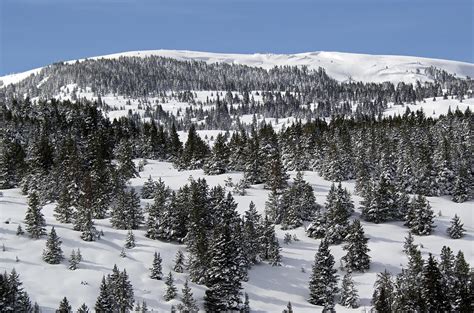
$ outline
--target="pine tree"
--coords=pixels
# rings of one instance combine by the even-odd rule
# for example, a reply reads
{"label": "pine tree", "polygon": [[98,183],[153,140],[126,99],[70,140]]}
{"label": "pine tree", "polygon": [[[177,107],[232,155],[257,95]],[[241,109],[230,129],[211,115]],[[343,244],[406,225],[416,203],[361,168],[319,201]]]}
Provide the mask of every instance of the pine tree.
{"label": "pine tree", "polygon": [[444,295],[443,300],[440,306],[440,311],[450,311],[453,307],[455,301],[457,290],[454,289],[455,285],[454,264],[455,258],[453,253],[449,247],[443,246],[441,250],[440,257],[439,268],[441,276],[441,288]]}
{"label": "pine tree", "polygon": [[413,253],[413,251],[417,249],[417,247],[414,243],[414,238],[411,232],[409,230],[407,238],[406,236],[405,239],[405,241],[403,245],[403,251],[407,256],[411,256]]}
{"label": "pine tree", "polygon": [[453,310],[457,312],[472,312],[473,294],[474,286],[473,277],[473,273],[465,259],[462,251],[459,251],[456,257],[454,264],[455,285],[453,287],[454,290],[456,290],[456,296],[453,307]]}
{"label": "pine tree", "polygon": [[262,251],[261,243],[262,229],[260,224],[261,222],[261,217],[258,213],[256,209],[255,205],[251,200],[248,210],[244,212],[243,225],[244,249],[244,254],[247,258],[247,262],[249,265],[259,263],[261,260],[261,249]]}
{"label": "pine tree", "polygon": [[77,258],[77,256],[75,251],[73,248],[71,255],[69,259],[69,269],[72,270],[76,270],[78,265],[79,261]]}
{"label": "pine tree", "polygon": [[94,225],[93,219],[93,209],[95,200],[93,194],[91,176],[87,174],[84,181],[82,191],[80,195],[79,200],[77,211],[75,215],[74,226],[74,230],[81,231],[81,239],[85,241],[95,241],[97,237],[97,232]]}
{"label": "pine tree", "polygon": [[273,189],[269,194],[268,199],[265,203],[265,213],[268,218],[271,222],[278,223],[282,222],[281,221],[280,202],[280,197],[276,189]]}
{"label": "pine tree", "polygon": [[114,228],[121,229],[137,229],[143,221],[143,213],[140,204],[140,200],[134,189],[132,188],[129,193],[125,190],[119,193],[118,199],[116,204],[113,208],[112,213],[111,223]]}
{"label": "pine tree", "polygon": [[334,297],[338,290],[337,285],[337,279],[336,270],[333,268],[335,261],[328,247],[328,243],[324,240],[322,240],[316,254],[311,276],[310,275],[309,290],[310,296],[308,300],[310,304],[323,306],[325,311],[332,311],[334,307]]}
{"label": "pine tree", "polygon": [[370,193],[365,199],[365,205],[362,210],[362,215],[365,220],[376,223],[382,223],[387,221],[396,217],[398,212],[395,206],[396,204],[396,196],[394,192],[394,188],[391,183],[386,177],[383,172],[378,182],[374,183],[372,189]]}
{"label": "pine tree", "polygon": [[94,308],[96,312],[109,312],[113,311],[114,305],[115,305],[113,299],[109,286],[107,283],[105,276],[103,276],[99,290],[99,294]]}
{"label": "pine tree", "polygon": [[126,241],[124,246],[126,247],[124,248],[130,249],[134,248],[136,245],[135,241],[135,237],[132,231],[130,229],[127,233]]}
{"label": "pine tree", "polygon": [[239,308],[240,304],[241,274],[239,266],[239,259],[240,253],[238,244],[233,237],[233,230],[231,224],[232,220],[226,219],[222,225],[215,230],[210,250],[210,256],[211,256],[209,268],[207,272],[207,281],[206,285],[210,288],[207,289],[204,297],[206,310],[211,311],[220,311],[235,310]]}
{"label": "pine tree", "polygon": [[468,171],[463,163],[460,167],[458,174],[456,177],[455,183],[452,195],[452,199],[453,201],[458,203],[462,203],[468,200],[470,196],[471,190],[469,182],[473,180],[469,177]]}
{"label": "pine tree", "polygon": [[6,272],[3,274],[0,273],[0,312],[30,312],[32,308],[31,304],[30,299],[26,291],[22,288],[22,284],[16,271],[13,268],[9,276]]}
{"label": "pine tree", "polygon": [[434,213],[431,208],[430,204],[429,204],[424,196],[420,195],[413,199],[407,216],[405,225],[409,227],[411,232],[416,235],[429,235],[436,226],[433,226]]}
{"label": "pine tree", "polygon": [[89,313],[89,309],[85,303],[83,303],[79,308],[77,311],[77,313]]}
{"label": "pine tree", "polygon": [[336,187],[333,183],[331,187],[326,200],[326,222],[327,228],[325,234],[325,240],[327,240],[329,244],[338,244],[343,241],[349,230],[349,218],[354,209],[353,203],[349,192],[339,183]]}
{"label": "pine tree", "polygon": [[112,282],[111,288],[108,289],[112,291],[115,304],[116,302],[116,307],[119,312],[126,312],[133,309],[134,299],[133,287],[130,282],[128,276],[125,269],[118,275],[118,278]]}
{"label": "pine tree", "polygon": [[344,276],[342,282],[341,291],[341,295],[339,303],[343,306],[350,308],[358,308],[359,306],[359,299],[357,290],[355,287],[350,270]]}
{"label": "pine tree", "polygon": [[125,139],[121,141],[117,147],[115,152],[115,156],[118,162],[118,167],[117,169],[121,179],[125,182],[131,178],[139,176],[136,168],[133,162],[132,158],[133,156],[132,145],[129,141]]}
{"label": "pine tree", "polygon": [[293,313],[292,305],[290,301],[287,304],[286,310],[285,308],[282,312],[283,313]]}
{"label": "pine tree", "polygon": [[384,313],[388,313],[392,312],[393,287],[393,283],[391,274],[385,270],[384,272],[378,274],[374,287],[375,289],[372,298],[372,302],[374,309],[378,312]]}
{"label": "pine tree", "polygon": [[161,266],[162,261],[161,257],[159,253],[155,252],[154,255],[153,263],[151,269],[150,267],[151,275],[150,273],[150,278],[158,280],[161,280],[163,276],[162,271],[162,264]]}
{"label": "pine tree", "polygon": [[449,236],[453,239],[458,239],[464,236],[465,228],[464,230],[463,225],[460,220],[456,213],[453,219],[452,219],[450,227],[447,228],[447,232]]}
{"label": "pine tree", "polygon": [[349,233],[346,238],[347,244],[342,248],[348,252],[342,259],[345,263],[345,267],[353,271],[364,271],[369,269],[370,265],[370,257],[367,253],[371,250],[367,246],[368,238],[364,236],[364,231],[361,224],[359,220],[354,220],[349,230]]}
{"label": "pine tree", "polygon": [[176,254],[173,270],[174,271],[178,273],[183,273],[184,271],[184,255],[182,251],[180,250],[178,250]]}
{"label": "pine tree", "polygon": [[306,231],[308,237],[316,239],[321,239],[325,237],[327,228],[326,225],[327,222],[326,215],[320,212],[318,212],[313,218],[313,219],[311,223],[308,227]]}
{"label": "pine tree", "polygon": [[426,264],[423,269],[422,276],[422,296],[424,300],[425,304],[424,310],[428,312],[435,312],[439,311],[443,302],[444,295],[444,291],[442,289],[441,281],[442,277],[438,267],[438,263],[437,262],[431,253],[430,253]]}
{"label": "pine tree", "polygon": [[20,224],[19,224],[17,228],[16,234],[17,236],[21,236],[25,233],[24,232]]}
{"label": "pine tree", "polygon": [[196,301],[194,300],[191,288],[190,289],[189,285],[187,278],[183,286],[182,292],[181,303],[178,309],[180,312],[197,313],[199,310],[198,306],[196,305]]}
{"label": "pine tree", "polygon": [[239,311],[242,313],[250,313],[250,309],[249,298],[248,293],[245,292],[244,295],[244,301],[242,309]]}
{"label": "pine tree", "polygon": [[62,243],[56,233],[54,226],[52,228],[49,236],[46,243],[46,247],[43,251],[43,257],[42,257],[44,261],[50,264],[59,264],[63,259],[64,258],[63,253],[61,247],[61,243]]}
{"label": "pine tree", "polygon": [[167,286],[166,292],[164,296],[165,301],[169,301],[175,298],[177,294],[177,289],[174,284],[174,280],[171,272],[170,271],[165,281],[165,285]]}
{"label": "pine tree", "polygon": [[45,228],[46,224],[43,214],[41,212],[42,208],[36,191],[32,191],[28,196],[28,207],[25,218],[26,230],[29,234],[31,238],[37,239],[46,234]]}
{"label": "pine tree", "polygon": [[144,183],[141,190],[141,198],[144,199],[152,199],[156,190],[156,182],[152,179],[151,174],[146,182],[144,182]]}
{"label": "pine tree", "polygon": [[74,208],[73,199],[67,185],[64,185],[61,190],[58,200],[58,203],[54,211],[55,211],[54,216],[59,222],[64,223],[71,223],[73,219]]}
{"label": "pine tree", "polygon": [[226,144],[226,139],[222,133],[219,133],[216,137],[214,144],[212,148],[211,154],[204,164],[204,170],[205,174],[210,175],[217,175],[226,173],[228,169],[229,163],[229,150]]}
{"label": "pine tree", "polygon": [[125,258],[126,257],[126,253],[124,248],[122,248],[120,254],[118,255],[122,258]]}
{"label": "pine tree", "polygon": [[278,239],[276,238],[274,238],[274,240],[270,242],[269,253],[269,261],[270,265],[275,266],[281,266],[281,257],[280,250],[281,250]]}
{"label": "pine tree", "polygon": [[65,296],[61,301],[57,310],[57,312],[64,313],[73,313],[72,308],[69,303],[69,302]]}

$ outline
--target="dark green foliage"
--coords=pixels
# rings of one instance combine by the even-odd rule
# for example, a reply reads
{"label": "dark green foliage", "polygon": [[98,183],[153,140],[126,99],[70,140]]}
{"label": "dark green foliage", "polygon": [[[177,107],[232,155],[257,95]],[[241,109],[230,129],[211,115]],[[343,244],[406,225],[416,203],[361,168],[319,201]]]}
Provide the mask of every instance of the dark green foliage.
{"label": "dark green foliage", "polygon": [[185,266],[184,263],[184,255],[182,251],[180,250],[178,250],[176,254],[175,260],[174,262],[173,271],[177,272],[178,273],[183,273],[184,271]]}
{"label": "dark green foliage", "polygon": [[210,154],[203,167],[205,174],[210,175],[217,175],[225,173],[228,171],[229,161],[229,150],[226,143],[226,139],[222,133],[219,133],[216,137],[215,141]]}
{"label": "dark green foliage", "polygon": [[367,253],[371,250],[367,246],[368,239],[365,235],[360,220],[354,220],[345,239],[348,243],[342,248],[348,252],[342,259],[345,263],[346,268],[352,271],[364,271],[369,269],[370,265],[370,257]]}
{"label": "dark green foliage", "polygon": [[20,281],[19,276],[14,268],[9,275],[5,271],[2,275],[0,272],[0,312],[9,312],[13,313],[20,312],[30,312],[32,308],[29,296],[22,286],[22,282]]}
{"label": "dark green foliage", "polygon": [[150,269],[151,273],[150,274],[150,278],[154,279],[161,280],[163,276],[162,271],[162,261],[161,257],[159,253],[155,252],[153,261],[152,266]]}
{"label": "dark green foliage", "polygon": [[197,133],[194,124],[189,128],[187,140],[184,147],[181,157],[178,162],[177,167],[182,170],[187,169],[195,169],[200,168],[203,166],[205,158],[209,155],[209,148],[205,142],[201,138]]}
{"label": "dark green foliage", "polygon": [[41,212],[42,208],[36,191],[32,191],[28,197],[28,207],[25,218],[26,230],[29,234],[31,238],[37,239],[46,234],[45,228],[46,224],[43,214]]}
{"label": "dark green foliage", "polygon": [[417,197],[413,198],[408,211],[405,225],[409,227],[411,232],[416,235],[430,235],[432,231],[436,226],[434,226],[434,213],[432,210],[430,205],[424,196],[418,195]]}
{"label": "dark green foliage", "polygon": [[167,286],[166,291],[164,297],[165,301],[169,301],[175,298],[177,294],[177,289],[175,285],[174,284],[174,280],[171,272],[169,272],[165,281],[165,285]]}
{"label": "dark green foliage", "polygon": [[46,247],[43,251],[43,253],[42,257],[44,261],[50,264],[59,264],[63,259],[64,258],[61,246],[62,241],[59,238],[56,233],[54,226],[53,226],[50,233],[46,243]]}
{"label": "dark green foliage", "polygon": [[464,236],[465,228],[464,230],[463,225],[460,220],[456,213],[451,222],[451,225],[447,228],[447,232],[449,236],[453,239],[458,239]]}
{"label": "dark green foliage", "polygon": [[70,305],[68,300],[65,296],[61,301],[57,310],[57,312],[64,313],[72,313],[73,311],[71,305]]}
{"label": "dark green foliage", "polygon": [[325,215],[327,228],[325,234],[326,241],[331,244],[338,244],[342,242],[347,234],[349,229],[349,218],[354,210],[354,206],[349,192],[339,183],[336,188],[335,184],[332,185],[326,199],[326,211]]}
{"label": "dark green foliage", "polygon": [[372,302],[374,309],[381,313],[388,313],[392,312],[393,287],[394,288],[391,274],[386,271],[378,274],[374,287],[375,289],[372,298]]}
{"label": "dark green foliage", "polygon": [[316,305],[323,306],[326,311],[334,310],[334,298],[338,290],[336,270],[333,268],[335,261],[328,247],[328,243],[324,240],[322,240],[316,253],[309,284],[309,303]]}
{"label": "dark green foliage", "polygon": [[194,300],[191,288],[190,289],[189,285],[187,278],[183,286],[182,292],[181,303],[178,307],[179,312],[196,313],[200,310],[199,309],[195,300]]}
{"label": "dark green foliage", "polygon": [[352,280],[352,276],[350,271],[348,271],[344,276],[342,282],[341,291],[341,295],[339,303],[343,306],[350,308],[358,308],[359,304],[359,299],[357,290],[354,285],[354,281]]}
{"label": "dark green foliage", "polygon": [[112,211],[111,225],[115,228],[120,229],[137,229],[144,220],[142,209],[140,205],[140,200],[133,187],[129,192],[125,190],[119,193],[118,197],[117,202]]}

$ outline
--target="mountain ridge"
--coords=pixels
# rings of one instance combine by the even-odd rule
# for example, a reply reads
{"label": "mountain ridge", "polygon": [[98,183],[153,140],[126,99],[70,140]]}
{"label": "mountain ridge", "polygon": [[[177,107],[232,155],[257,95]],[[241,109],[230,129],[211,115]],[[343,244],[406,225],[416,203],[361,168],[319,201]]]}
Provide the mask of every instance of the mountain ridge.
{"label": "mountain ridge", "polygon": [[[165,57],[183,61],[195,60],[210,63],[220,63],[237,64],[263,68],[268,70],[276,66],[306,66],[311,69],[324,68],[329,75],[339,81],[356,81],[380,83],[387,81],[395,83],[402,82],[409,83],[432,81],[423,71],[428,68],[433,67],[444,70],[459,77],[474,77],[474,64],[465,62],[410,56],[386,55],[377,55],[341,52],[319,51],[290,54],[257,53],[251,54],[219,53],[183,50],[139,50],[89,57],[89,58],[65,61],[67,63],[81,62],[85,60],[114,59],[122,57],[145,57],[154,56]],[[32,74],[37,74],[43,67],[27,71],[3,76],[0,79],[6,85],[18,83]]]}

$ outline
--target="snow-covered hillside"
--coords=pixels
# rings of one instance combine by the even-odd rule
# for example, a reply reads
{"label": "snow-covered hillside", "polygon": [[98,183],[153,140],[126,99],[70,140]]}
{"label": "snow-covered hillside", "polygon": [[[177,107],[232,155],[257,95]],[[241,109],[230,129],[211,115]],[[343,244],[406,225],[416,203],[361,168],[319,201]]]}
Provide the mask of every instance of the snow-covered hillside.
{"label": "snow-covered hillside", "polygon": [[[136,302],[146,300],[150,310],[168,313],[172,304],[179,304],[178,300],[164,301],[163,296],[165,289],[164,281],[150,280],[149,273],[154,251],[160,252],[163,259],[163,272],[167,273],[172,269],[174,257],[178,249],[185,252],[185,246],[145,238],[143,229],[134,231],[138,246],[126,251],[127,257],[119,257],[127,231],[112,229],[109,220],[97,220],[97,228],[104,231],[104,235],[100,241],[86,243],[79,238],[80,233],[72,230],[72,224],[59,224],[53,216],[54,203],[44,207],[48,231],[53,225],[63,242],[62,248],[67,258],[73,249],[80,248],[83,258],[77,270],[72,271],[67,268],[67,260],[58,265],[48,265],[40,258],[47,238],[32,240],[25,236],[15,236],[18,224],[24,225],[24,218],[27,206],[26,197],[21,195],[19,189],[4,190],[0,202],[0,244],[4,244],[6,251],[0,253],[0,271],[10,271],[13,267],[21,274],[20,278],[33,301],[37,301],[45,313],[54,311],[62,297],[66,296],[75,309],[84,302],[90,307],[94,307],[102,275],[111,273],[114,264],[128,272],[134,288]],[[290,300],[296,312],[314,312],[321,309],[308,303],[308,283],[315,254],[320,241],[307,237],[303,227],[292,230],[284,231],[277,227],[277,236],[282,244],[282,267],[275,267],[265,264],[255,265],[249,273],[249,281],[243,284],[244,291],[248,293],[252,312],[280,312]],[[362,222],[369,241],[370,254],[372,261],[370,270],[364,273],[354,273],[354,279],[361,298],[361,308],[352,310],[336,305],[337,312],[360,312],[369,307],[376,274],[386,269],[396,275],[408,261],[402,250],[404,238],[409,232],[402,222],[393,222],[382,224]],[[455,252],[463,249],[467,261],[474,264],[474,252],[472,247],[473,230],[472,201],[460,204],[454,203],[444,197],[430,197],[429,201],[437,215],[435,219],[436,229],[431,236],[415,237],[415,243],[420,244],[424,259],[430,252],[438,257],[442,246],[447,245]],[[139,191],[149,175],[156,180],[160,177],[174,190],[187,183],[189,176],[206,178],[210,186],[223,185],[226,178],[231,176],[235,182],[242,178],[242,173],[233,173],[206,177],[201,170],[178,172],[170,163],[150,161],[138,178],[131,179],[131,186]],[[252,201],[256,204],[256,208],[263,213],[269,190],[264,190],[261,185],[253,185],[246,196],[235,196],[239,212],[243,213]],[[331,183],[323,179],[313,172],[305,172],[304,178],[312,185],[318,203],[324,203]],[[446,233],[449,222],[456,213],[463,221],[467,232],[464,238],[455,240],[449,238]],[[205,287],[191,283],[194,294],[202,310]],[[344,252],[341,245],[329,247],[336,259],[336,268]],[[180,291],[188,273],[173,273],[177,287]],[[301,241],[283,244],[284,232],[295,234]],[[342,184],[353,192],[354,180]],[[360,197],[354,196],[356,208],[359,207]],[[353,219],[360,217],[360,210],[356,209]],[[345,272],[339,270],[340,280]],[[143,205],[151,200],[141,200]],[[291,176],[295,178],[295,172],[290,172]]]}
{"label": "snow-covered hillside", "polygon": [[[148,51],[134,51],[93,57],[89,59],[112,59],[122,57],[136,57],[159,56],[182,60],[197,60],[209,63],[219,63],[239,64],[270,69],[276,66],[304,66],[315,69],[321,67],[325,69],[329,76],[341,81],[353,80],[367,82],[381,82],[388,81],[396,83],[401,82],[413,83],[417,81],[430,81],[431,79],[424,74],[424,69],[434,67],[444,70],[459,77],[474,76],[474,64],[463,62],[407,56],[381,55],[374,55],[323,51],[292,54],[241,54],[219,53],[177,50],[150,50]],[[26,72],[4,76],[0,78],[4,85],[13,84],[25,79],[30,74],[38,73],[41,68]],[[67,61],[71,64],[77,60]]]}

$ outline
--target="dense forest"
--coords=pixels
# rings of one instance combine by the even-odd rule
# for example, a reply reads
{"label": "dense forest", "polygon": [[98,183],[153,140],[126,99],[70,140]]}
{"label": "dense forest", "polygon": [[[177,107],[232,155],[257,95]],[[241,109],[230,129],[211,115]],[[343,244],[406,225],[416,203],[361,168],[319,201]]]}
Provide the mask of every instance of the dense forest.
{"label": "dense forest", "polygon": [[[0,88],[0,189],[19,188],[29,198],[24,231],[32,238],[48,237],[42,260],[56,265],[64,259],[59,238],[54,228],[47,234],[41,208],[48,203],[56,203],[55,218],[62,223],[71,223],[83,241],[100,240],[101,234],[95,227],[95,219],[111,218],[113,228],[128,230],[126,248],[134,248],[133,230],[145,229],[147,238],[185,245],[188,257],[177,255],[173,272],[189,271],[189,281],[207,286],[204,308],[211,312],[231,310],[250,311],[249,299],[240,292],[249,268],[264,261],[276,267],[281,264],[280,244],[275,235],[275,224],[285,230],[297,228],[308,222],[307,237],[322,239],[315,257],[309,285],[309,303],[323,306],[326,311],[333,311],[336,302],[348,307],[357,308],[358,298],[350,273],[367,271],[372,263],[360,219],[351,220],[354,210],[352,196],[339,182],[356,180],[356,193],[363,198],[361,219],[375,224],[401,220],[410,231],[404,246],[409,262],[400,274],[379,273],[372,302],[378,312],[403,311],[430,312],[469,312],[473,310],[473,273],[463,254],[444,246],[439,260],[431,254],[425,261],[411,235],[428,236],[434,228],[432,210],[426,196],[446,196],[459,203],[472,199],[474,192],[474,116],[472,112],[455,110],[436,119],[408,110],[401,116],[385,117],[381,114],[389,102],[400,105],[438,96],[462,98],[471,95],[472,81],[458,78],[433,68],[426,71],[435,81],[423,84],[366,84],[358,82],[338,82],[327,76],[324,70],[289,67],[266,70],[239,65],[215,64],[150,57],[54,64],[18,84]],[[193,103],[193,90],[225,90],[227,95],[207,103],[215,105],[213,110],[189,109],[180,117],[150,107],[145,119],[133,114],[110,121],[103,113],[108,107],[100,101],[60,101],[52,98],[60,87],[74,82],[80,90],[90,86],[96,95],[117,94],[132,97],[158,97],[169,91],[175,92],[182,101]],[[172,190],[160,180],[148,179],[139,194],[126,183],[138,175],[148,159],[170,161],[178,170],[203,169],[207,176],[242,171],[245,177],[239,182],[228,181],[225,186],[210,187],[205,179],[191,179],[178,190]],[[103,277],[94,310],[126,312],[135,308],[133,289],[126,271],[114,267],[113,273]],[[0,274],[0,312],[39,312],[39,305],[32,305],[17,272]],[[238,215],[234,195],[244,194],[249,185],[261,184],[270,191],[263,216],[252,203],[243,216]],[[304,171],[314,171],[333,183],[324,203],[316,202],[312,186],[305,181]],[[167,280],[166,301],[177,297],[172,274],[163,275],[160,254],[156,254],[150,269],[150,279]],[[244,124],[237,120],[243,114],[257,114],[273,118],[295,117],[297,121],[277,131],[265,120]],[[343,245],[345,275],[340,289],[329,245]],[[175,311],[196,312],[196,303],[186,281],[182,303]],[[209,146],[196,132],[202,128],[223,130]],[[454,239],[464,236],[462,221],[454,218],[447,234]],[[75,250],[68,262],[73,271],[80,262],[80,252]],[[248,93],[255,89],[263,95],[263,103],[255,103]],[[60,312],[71,312],[69,301],[65,297],[59,305]],[[180,142],[178,130],[188,131],[187,142]],[[152,204],[142,209],[139,199],[154,199]],[[147,312],[146,303],[138,303],[138,311]],[[287,171],[297,171],[296,178],[290,181]],[[308,108],[309,103],[317,103],[315,111]],[[88,312],[85,303],[77,312]],[[239,91],[243,97],[233,96],[232,91]],[[19,228],[16,235],[23,236],[24,230]],[[288,235],[286,241],[299,240]],[[141,159],[138,167],[132,159]],[[289,302],[286,312],[293,312]],[[205,124],[192,123],[196,118]]]}

